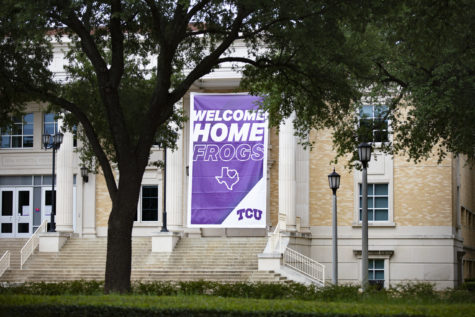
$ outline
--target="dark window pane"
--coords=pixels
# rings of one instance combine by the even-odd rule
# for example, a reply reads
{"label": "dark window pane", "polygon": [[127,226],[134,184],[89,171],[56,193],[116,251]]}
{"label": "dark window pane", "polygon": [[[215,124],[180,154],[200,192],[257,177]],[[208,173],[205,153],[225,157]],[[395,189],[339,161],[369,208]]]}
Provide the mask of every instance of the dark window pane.
{"label": "dark window pane", "polygon": [[12,129],[12,135],[22,135],[22,124],[13,124]]}
{"label": "dark window pane", "polygon": [[388,132],[383,130],[375,130],[374,133],[374,142],[387,142],[389,140],[388,137]]}
{"label": "dark window pane", "polygon": [[52,194],[51,196],[52,191],[51,190],[47,190],[45,193],[45,205],[50,206],[52,205]]}
{"label": "dark window pane", "polygon": [[373,195],[373,184],[368,184],[368,195]]}
{"label": "dark window pane", "polygon": [[376,197],[375,200],[375,208],[388,208],[388,198],[386,197]]}
{"label": "dark window pane", "polygon": [[388,195],[388,184],[375,184],[375,194],[378,195]]}
{"label": "dark window pane", "polygon": [[373,107],[371,106],[365,105],[367,106],[363,106],[360,110],[360,116],[363,117],[373,117]]}
{"label": "dark window pane", "polygon": [[45,113],[44,116],[44,122],[53,122],[55,119],[55,114],[53,113]]}
{"label": "dark window pane", "polygon": [[374,265],[376,269],[384,269],[384,260],[380,259],[382,260],[374,260]]}
{"label": "dark window pane", "polygon": [[143,189],[143,197],[158,197],[158,187],[156,186],[144,186]]}
{"label": "dark window pane", "polygon": [[142,186],[142,221],[158,221],[158,186]]}
{"label": "dark window pane", "polygon": [[33,124],[25,124],[23,127],[23,134],[26,135],[33,135]]}
{"label": "dark window pane", "polygon": [[18,233],[29,233],[29,227],[30,227],[29,223],[18,223]]}
{"label": "dark window pane", "polygon": [[44,134],[54,135],[53,134],[55,133],[54,124],[45,124],[44,127]]}
{"label": "dark window pane", "polygon": [[12,216],[13,214],[13,191],[3,191],[2,194],[2,216]]}
{"label": "dark window pane", "polygon": [[387,221],[388,219],[388,210],[384,210],[376,209],[375,212],[375,220],[378,221]]}
{"label": "dark window pane", "polygon": [[11,146],[11,140],[10,136],[2,136],[1,141],[1,147],[4,148],[10,148]]}
{"label": "dark window pane", "polygon": [[23,215],[23,206],[28,206],[30,205],[29,200],[30,202],[30,192],[28,191],[19,191],[18,194],[18,214]]}
{"label": "dark window pane", "polygon": [[11,233],[13,232],[13,228],[12,223],[2,223],[1,226],[1,232],[4,233]]}
{"label": "dark window pane", "polygon": [[368,210],[368,221],[373,221],[374,217],[373,219],[373,210]]}
{"label": "dark window pane", "polygon": [[158,219],[158,214],[157,210],[142,210],[142,221],[157,221]]}
{"label": "dark window pane", "polygon": [[12,136],[12,147],[15,148],[21,148],[22,146],[22,136]]}
{"label": "dark window pane", "polygon": [[384,271],[377,270],[376,272],[375,270],[375,280],[384,280]]}
{"label": "dark window pane", "polygon": [[29,114],[24,115],[23,120],[26,124],[32,124],[34,120],[34,118],[33,113],[29,113]]}
{"label": "dark window pane", "polygon": [[27,147],[33,147],[33,136],[27,136],[23,138],[23,147],[29,148]]}

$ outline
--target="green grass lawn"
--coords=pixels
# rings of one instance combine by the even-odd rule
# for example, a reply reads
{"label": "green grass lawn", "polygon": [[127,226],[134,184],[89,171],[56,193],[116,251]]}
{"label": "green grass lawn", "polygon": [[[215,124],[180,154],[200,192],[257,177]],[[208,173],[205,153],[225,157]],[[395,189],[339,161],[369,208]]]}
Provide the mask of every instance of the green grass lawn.
{"label": "green grass lawn", "polygon": [[233,315],[238,316],[242,315],[271,316],[300,316],[304,315],[327,316],[433,316],[462,317],[475,316],[475,303],[459,303],[453,304],[441,303],[409,304],[385,302],[326,302],[311,300],[272,299],[227,298],[203,295],[199,296],[195,295],[159,296],[135,295],[57,295],[53,296],[35,295],[22,295],[9,294],[0,296],[0,312],[11,312],[10,316],[23,312],[35,312],[38,307],[50,311],[55,311],[55,307],[70,307],[74,309],[87,308],[92,312],[92,307],[101,308],[106,307],[105,311],[110,312],[110,308],[120,308],[120,312],[125,312],[129,309],[138,309],[144,312],[168,312],[176,316],[189,316],[195,314],[206,316],[207,311],[210,315]]}
{"label": "green grass lawn", "polygon": [[277,284],[255,283],[220,283],[207,281],[134,283],[130,295],[103,295],[103,281],[74,281],[57,283],[32,283],[0,286],[0,316],[28,317],[33,316],[169,316],[177,317],[186,316],[312,316],[336,317],[362,316],[399,316],[475,317],[475,292],[469,288],[436,291],[433,285],[426,283],[407,283],[394,288],[378,290],[370,288],[362,294],[355,285],[326,286],[322,288],[294,283]]}

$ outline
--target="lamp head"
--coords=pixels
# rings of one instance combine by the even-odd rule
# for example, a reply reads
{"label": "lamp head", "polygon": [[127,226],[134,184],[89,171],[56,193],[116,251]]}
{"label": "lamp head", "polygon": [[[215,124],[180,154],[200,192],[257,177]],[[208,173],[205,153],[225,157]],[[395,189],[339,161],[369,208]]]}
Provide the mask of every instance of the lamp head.
{"label": "lamp head", "polygon": [[371,159],[371,153],[372,147],[370,143],[363,142],[365,143],[359,143],[358,150],[359,159],[365,168],[366,166],[367,168],[367,164]]}
{"label": "lamp head", "polygon": [[88,181],[88,173],[89,173],[88,169],[84,166],[83,165],[80,169],[81,175],[83,179],[83,180],[86,184]]}
{"label": "lamp head", "polygon": [[332,173],[328,175],[329,186],[334,192],[334,194],[339,187],[340,185],[340,176],[339,174],[335,172],[335,168]]}

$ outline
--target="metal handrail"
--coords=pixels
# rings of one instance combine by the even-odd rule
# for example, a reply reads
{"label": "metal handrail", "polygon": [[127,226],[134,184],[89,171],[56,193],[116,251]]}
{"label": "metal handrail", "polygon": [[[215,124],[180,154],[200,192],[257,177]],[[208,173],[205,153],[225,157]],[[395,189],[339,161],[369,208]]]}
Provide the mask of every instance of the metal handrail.
{"label": "metal handrail", "polygon": [[0,260],[0,275],[1,277],[4,273],[4,272],[10,268],[10,251],[7,250],[3,255]]}
{"label": "metal handrail", "polygon": [[284,265],[285,265],[307,276],[324,286],[325,282],[325,266],[322,264],[290,248],[286,248],[283,258]]}
{"label": "metal handrail", "polygon": [[23,247],[20,252],[21,259],[20,264],[20,269],[23,269],[24,264],[39,245],[39,234],[45,232],[46,232],[47,222],[47,220],[44,220],[42,224],[36,229],[34,233],[26,243]]}

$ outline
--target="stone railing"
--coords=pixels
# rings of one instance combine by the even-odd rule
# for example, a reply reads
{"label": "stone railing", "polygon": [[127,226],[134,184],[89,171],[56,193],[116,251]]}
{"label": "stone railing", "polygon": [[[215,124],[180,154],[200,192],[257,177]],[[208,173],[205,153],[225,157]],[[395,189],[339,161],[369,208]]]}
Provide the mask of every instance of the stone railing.
{"label": "stone railing", "polygon": [[39,245],[39,234],[45,232],[46,232],[47,222],[47,220],[44,220],[42,224],[38,227],[34,233],[26,243],[23,247],[20,252],[21,259],[20,264],[20,269],[22,269],[24,264]]}
{"label": "stone railing", "polygon": [[10,265],[10,251],[7,250],[1,258],[0,261],[0,276],[2,276],[5,271],[9,269]]}

